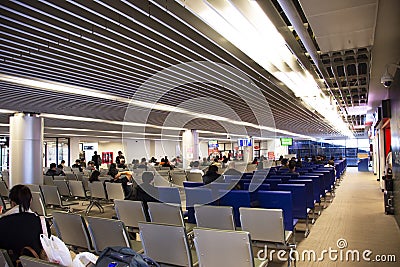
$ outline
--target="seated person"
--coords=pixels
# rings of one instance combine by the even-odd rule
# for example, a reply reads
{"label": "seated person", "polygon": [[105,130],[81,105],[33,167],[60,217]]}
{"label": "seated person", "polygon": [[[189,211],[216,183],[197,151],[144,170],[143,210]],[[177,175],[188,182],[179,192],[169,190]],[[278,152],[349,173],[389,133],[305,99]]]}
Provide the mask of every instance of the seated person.
{"label": "seated person", "polygon": [[210,164],[206,157],[203,157],[203,159],[201,165],[204,166],[208,166]]}
{"label": "seated person", "polygon": [[150,221],[150,217],[148,213],[148,207],[147,202],[159,202],[158,199],[158,192],[157,188],[152,185],[152,183],[154,179],[154,174],[151,172],[143,172],[142,179],[143,183],[142,183],[136,187],[136,195],[135,200],[143,202],[143,206],[147,222],[148,221]]}
{"label": "seated person", "polygon": [[203,171],[199,169],[199,165],[200,165],[199,161],[194,161],[192,164],[192,169],[191,167],[190,173],[201,173],[202,177],[204,174],[204,172]]}
{"label": "seated person", "polygon": [[59,164],[56,169],[57,175],[58,176],[65,176],[65,173],[63,171],[63,165],[61,164]]}
{"label": "seated person", "polygon": [[241,172],[235,169],[235,162],[231,161],[228,163],[228,167],[223,174],[226,175],[236,175],[241,176],[242,174]]}
{"label": "seated person", "polygon": [[140,163],[137,167],[137,168],[144,169],[146,172],[147,170],[147,163],[146,158],[142,158]]}
{"label": "seated person", "polygon": [[289,166],[288,164],[289,172],[289,173],[294,174],[300,175],[299,174],[299,173],[295,171],[296,165],[295,161],[290,161]]}
{"label": "seated person", "polygon": [[58,176],[62,175],[65,176],[65,173],[62,171],[57,170],[57,166],[56,163],[51,163],[50,165],[50,169],[44,174],[47,176]]}
{"label": "seated person", "polygon": [[132,186],[132,173],[128,171],[123,172],[119,172],[117,168],[116,163],[111,163],[110,166],[108,174],[109,175],[113,178],[108,182],[121,183],[122,183],[122,187],[123,187],[125,198],[130,198],[132,193],[133,193]]}
{"label": "seated person", "polygon": [[120,161],[118,165],[117,163],[117,167],[123,169],[127,168],[126,164],[125,163],[125,159],[120,159]]}
{"label": "seated person", "polygon": [[[48,226],[46,225],[42,227],[42,219],[30,210],[30,206],[32,199],[32,194],[29,188],[25,185],[17,184],[9,191],[9,197],[12,208],[0,217],[0,248],[7,250],[9,255],[15,266],[16,266],[16,261],[21,254],[24,247],[30,247],[39,255],[42,249],[42,246],[40,240],[40,234],[43,234],[43,229],[46,229],[47,233],[50,233]],[[44,219],[43,222],[45,224]]]}
{"label": "seated person", "polygon": [[289,167],[289,163],[288,159],[284,159],[280,162],[282,162],[282,165],[280,169],[288,169]]}
{"label": "seated person", "polygon": [[73,168],[78,168],[81,173],[83,170],[81,165],[81,161],[82,160],[78,159],[74,162],[76,163],[71,166]]}
{"label": "seated person", "polygon": [[87,165],[86,170],[90,170],[91,171],[96,170],[95,164],[94,161],[89,161]]}
{"label": "seated person", "polygon": [[302,162],[300,157],[299,157],[296,162],[296,167],[301,168],[302,168]]}
{"label": "seated person", "polygon": [[216,180],[220,177],[220,174],[218,174],[218,167],[216,165],[212,165],[210,166],[209,166],[208,170],[204,176],[202,177],[203,179],[204,184],[208,184],[211,183]]}
{"label": "seated person", "polygon": [[89,177],[89,182],[91,183],[97,181],[101,181],[99,180],[100,172],[98,170],[94,170],[91,174],[90,179]]}

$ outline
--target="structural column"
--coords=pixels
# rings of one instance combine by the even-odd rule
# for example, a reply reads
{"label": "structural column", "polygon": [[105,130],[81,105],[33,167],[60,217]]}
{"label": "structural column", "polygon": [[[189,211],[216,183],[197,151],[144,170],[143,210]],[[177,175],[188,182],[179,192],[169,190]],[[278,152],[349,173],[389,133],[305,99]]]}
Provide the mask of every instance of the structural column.
{"label": "structural column", "polygon": [[182,138],[183,158],[183,168],[188,168],[190,163],[191,162],[197,160],[198,160],[199,155],[199,151],[198,134],[197,130],[186,130],[183,134]]}
{"label": "structural column", "polygon": [[10,186],[18,184],[43,184],[43,125],[44,125],[43,120],[38,114],[22,113],[17,113],[10,117]]}
{"label": "structural column", "polygon": [[246,162],[252,162],[253,160],[253,141],[254,141],[252,137],[248,138],[248,142],[243,147],[243,161]]}

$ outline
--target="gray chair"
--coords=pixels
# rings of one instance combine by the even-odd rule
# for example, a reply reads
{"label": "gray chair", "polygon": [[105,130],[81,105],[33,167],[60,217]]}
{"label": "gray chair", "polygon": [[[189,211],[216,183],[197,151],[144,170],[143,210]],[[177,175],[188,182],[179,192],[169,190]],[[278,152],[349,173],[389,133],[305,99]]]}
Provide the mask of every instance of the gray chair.
{"label": "gray chair", "polygon": [[85,192],[84,186],[82,181],[69,181],[69,187],[71,194],[72,197],[78,198],[82,198],[87,199],[86,190]]}
{"label": "gray chair", "polygon": [[235,225],[233,217],[233,208],[230,206],[221,206],[199,205],[194,205],[197,227],[206,228],[225,230],[235,230]]}
{"label": "gray chair", "polygon": [[160,264],[165,264],[177,266],[187,266],[192,267],[197,261],[195,254],[195,252],[190,249],[186,232],[183,226],[149,223],[143,222],[139,224],[140,235],[144,251],[144,254],[150,257]]}
{"label": "gray chair", "polygon": [[123,199],[125,198],[124,191],[122,185],[122,183],[108,183],[110,182],[106,183],[105,182],[106,186],[107,198],[110,200],[119,199]]}
{"label": "gray chair", "polygon": [[125,226],[122,221],[110,219],[94,217],[85,217],[88,224],[88,228],[92,243],[97,254],[100,254],[106,247],[113,246],[117,246],[130,247],[134,250],[139,252],[141,250],[141,246],[140,242],[129,239]]}
{"label": "gray chair", "polygon": [[174,173],[172,174],[171,175],[171,181],[172,185],[176,186],[183,187],[183,182],[186,181],[187,181],[186,175],[183,173]]}
{"label": "gray chair", "polygon": [[37,192],[41,193],[41,190],[39,185],[35,184],[25,184],[25,186],[27,186],[31,191],[32,192]]}
{"label": "gray chair", "polygon": [[54,180],[54,185],[58,187],[58,190],[61,196],[64,197],[69,198],[71,195],[70,190],[68,184],[69,183],[65,180]]}
{"label": "gray chair", "polygon": [[45,206],[50,205],[67,209],[69,209],[68,205],[69,206],[77,203],[69,203],[65,204],[62,200],[57,186],[43,185],[40,186],[40,187],[43,194],[44,202],[45,200]]}
{"label": "gray chair", "polygon": [[263,263],[259,260],[255,259],[252,252],[250,236],[248,232],[240,231],[233,231],[210,229],[194,228],[194,241],[197,253],[199,263],[199,267],[212,266],[232,266],[243,267],[266,266],[267,262]]}
{"label": "gray chair", "polygon": [[55,185],[54,182],[53,176],[44,175],[43,178],[43,184],[46,185]]}
{"label": "gray chair", "polygon": [[0,265],[1,267],[6,266],[13,267],[13,264],[6,250],[2,249],[0,249]]}
{"label": "gray chair", "polygon": [[9,186],[9,171],[7,170],[5,170],[1,172],[1,177],[2,175],[1,180],[2,180],[6,183],[7,189]]}
{"label": "gray chair", "polygon": [[75,173],[65,173],[66,175],[66,180],[77,180],[77,175],[76,177]]}
{"label": "gray chair", "polygon": [[18,259],[20,259],[23,267],[39,267],[56,266],[60,266],[59,264],[53,263],[43,260],[31,257],[26,256],[22,256]]}
{"label": "gray chair", "polygon": [[[294,235],[293,231],[286,231],[284,228],[283,217],[283,213],[282,209],[273,209],[251,208],[239,207],[241,225],[242,229],[249,232],[253,241],[253,245],[259,247],[263,247],[267,244],[270,248],[272,246],[281,249],[287,250],[288,252],[296,248],[295,244],[290,242]],[[291,265],[290,257],[288,257],[288,265]]]}
{"label": "gray chair", "polygon": [[0,196],[4,197],[4,198],[8,199],[9,192],[7,184],[4,182],[6,181],[0,180]]}
{"label": "gray chair", "polygon": [[187,175],[187,181],[194,182],[203,182],[202,176],[201,173],[191,172],[190,171]]}
{"label": "gray chair", "polygon": [[180,206],[179,205],[175,205],[163,203],[153,202],[148,202],[147,204],[148,206],[151,222],[158,223],[168,224],[173,225],[184,226],[185,224],[184,223],[182,211]]}
{"label": "gray chair", "polygon": [[37,213],[38,215],[43,216],[49,219],[52,217],[51,215],[47,213],[47,211],[43,198],[42,194],[39,192],[32,192],[32,201],[30,207],[32,211]]}
{"label": "gray chair", "polygon": [[86,215],[88,215],[88,214],[94,205],[98,207],[100,212],[102,213],[104,212],[104,208],[101,206],[100,201],[101,200],[107,200],[107,196],[105,191],[104,186],[102,182],[93,182],[88,184],[90,192],[91,198],[90,197],[90,202],[86,210]]}
{"label": "gray chair", "polygon": [[93,249],[89,235],[85,220],[83,218],[80,214],[76,214],[61,212],[53,212],[53,224],[58,237],[67,245],[79,248],[83,248],[90,251],[93,251]]}
{"label": "gray chair", "polygon": [[158,187],[159,186],[166,187],[170,186],[169,177],[170,176],[163,176],[159,174],[156,172],[154,176],[154,186]]}
{"label": "gray chair", "polygon": [[122,221],[127,228],[133,232],[139,232],[139,227],[138,223],[140,222],[144,222],[146,221],[145,214],[143,208],[142,202],[140,201],[122,200],[116,200],[118,199],[114,200],[116,214],[118,218],[118,219]]}
{"label": "gray chair", "polygon": [[[2,196],[0,196],[0,205],[2,208],[2,212],[5,213],[7,209],[6,203],[5,202]],[[0,214],[1,216],[1,212]]]}

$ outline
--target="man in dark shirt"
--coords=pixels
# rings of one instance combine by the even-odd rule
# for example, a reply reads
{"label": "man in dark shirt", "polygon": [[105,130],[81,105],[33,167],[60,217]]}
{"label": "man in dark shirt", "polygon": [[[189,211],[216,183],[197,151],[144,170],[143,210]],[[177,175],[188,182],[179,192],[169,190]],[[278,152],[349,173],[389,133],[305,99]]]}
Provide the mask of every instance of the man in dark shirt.
{"label": "man in dark shirt", "polygon": [[148,213],[148,207],[147,202],[158,202],[158,191],[156,187],[155,187],[151,184],[154,178],[154,174],[151,172],[143,172],[142,179],[143,183],[137,186],[136,193],[136,200],[144,202],[143,203],[143,205],[146,218],[147,221],[150,221],[150,217]]}
{"label": "man in dark shirt", "polygon": [[220,177],[220,174],[218,174],[218,167],[216,165],[212,165],[210,166],[209,166],[208,170],[204,176],[202,177],[203,179],[204,184],[208,184],[211,183],[216,180]]}
{"label": "man in dark shirt", "polygon": [[78,168],[81,173],[83,171],[82,168],[82,167],[80,163],[81,162],[80,159],[78,159],[74,162],[76,163],[72,165],[72,168]]}
{"label": "man in dark shirt", "polygon": [[97,154],[97,151],[94,151],[94,155],[92,157],[92,161],[97,170],[99,170],[99,166],[102,164],[102,160],[100,156],[100,155]]}
{"label": "man in dark shirt", "polygon": [[118,156],[116,158],[116,164],[118,165],[122,164],[121,163],[122,158],[125,162],[125,157],[123,155],[122,151],[118,151]]}
{"label": "man in dark shirt", "polygon": [[50,165],[50,169],[44,174],[47,176],[61,176],[59,175],[65,176],[65,173],[62,171],[57,170],[57,168],[55,167],[57,167],[56,163],[51,163]]}

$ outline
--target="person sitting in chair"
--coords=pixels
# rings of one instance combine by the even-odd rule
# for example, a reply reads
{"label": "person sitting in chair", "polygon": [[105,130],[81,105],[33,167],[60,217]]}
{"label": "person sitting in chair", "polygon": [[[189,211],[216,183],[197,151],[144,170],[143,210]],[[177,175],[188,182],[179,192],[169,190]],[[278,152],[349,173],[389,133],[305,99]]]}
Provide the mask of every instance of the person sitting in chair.
{"label": "person sitting in chair", "polygon": [[[46,234],[50,233],[48,226],[44,220],[31,211],[30,207],[32,199],[32,194],[30,190],[26,185],[18,184],[11,189],[9,193],[9,197],[12,208],[0,217],[0,248],[7,250],[9,255],[15,266],[17,266],[16,262],[25,247],[28,247],[38,255],[40,254],[42,247],[40,240],[40,234]],[[47,232],[43,232],[44,228]]]}

